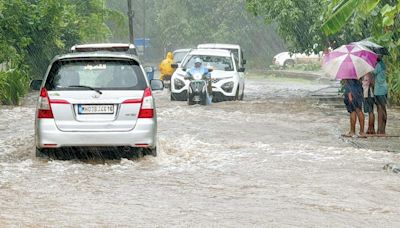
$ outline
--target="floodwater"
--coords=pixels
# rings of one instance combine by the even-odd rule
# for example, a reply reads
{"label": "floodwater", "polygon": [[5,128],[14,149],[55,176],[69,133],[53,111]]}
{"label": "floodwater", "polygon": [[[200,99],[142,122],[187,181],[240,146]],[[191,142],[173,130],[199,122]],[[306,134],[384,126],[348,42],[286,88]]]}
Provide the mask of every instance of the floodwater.
{"label": "floodwater", "polygon": [[[209,106],[187,106],[185,102],[169,102],[167,91],[156,94],[159,120],[159,156],[142,158],[137,160],[95,161],[60,161],[36,159],[34,155],[33,136],[34,97],[30,97],[22,107],[3,107],[0,112],[0,227],[39,226],[55,227],[64,226],[184,227],[400,227],[400,176],[382,169],[385,164],[400,162],[400,154],[368,148],[368,139],[344,139],[339,136],[346,132],[348,119],[345,109],[336,109],[318,104],[317,100],[310,98],[310,93],[328,86],[329,82],[255,77],[247,80],[245,101],[220,103]],[[371,139],[372,143],[393,145],[393,139]],[[397,113],[391,113],[388,120],[399,119]],[[388,131],[396,131],[397,127],[389,127]]]}

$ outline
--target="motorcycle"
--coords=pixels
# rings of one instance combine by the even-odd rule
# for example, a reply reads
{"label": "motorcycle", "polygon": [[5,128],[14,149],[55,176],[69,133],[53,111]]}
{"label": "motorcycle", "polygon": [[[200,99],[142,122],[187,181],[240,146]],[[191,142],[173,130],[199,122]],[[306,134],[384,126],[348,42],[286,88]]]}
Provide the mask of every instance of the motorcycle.
{"label": "motorcycle", "polygon": [[188,76],[185,78],[191,81],[188,87],[188,105],[200,104],[201,105],[207,105],[209,102],[210,92],[210,83],[211,83],[207,76],[207,73],[202,74],[200,73],[196,73],[192,75],[192,74],[188,72]]}
{"label": "motorcycle", "polygon": [[171,76],[167,75],[165,77],[164,75],[163,81],[165,88],[169,90],[170,92],[171,90]]}

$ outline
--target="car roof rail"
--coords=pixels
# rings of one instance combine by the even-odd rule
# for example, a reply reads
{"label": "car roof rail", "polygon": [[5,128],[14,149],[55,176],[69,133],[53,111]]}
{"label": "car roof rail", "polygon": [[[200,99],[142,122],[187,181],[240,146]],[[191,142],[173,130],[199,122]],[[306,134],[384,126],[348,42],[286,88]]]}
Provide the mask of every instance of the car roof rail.
{"label": "car roof rail", "polygon": [[101,43],[97,44],[87,44],[75,45],[70,48],[71,52],[92,52],[101,51],[118,52],[122,52],[128,54],[136,55],[137,57],[137,51],[134,45],[133,44],[115,43]]}

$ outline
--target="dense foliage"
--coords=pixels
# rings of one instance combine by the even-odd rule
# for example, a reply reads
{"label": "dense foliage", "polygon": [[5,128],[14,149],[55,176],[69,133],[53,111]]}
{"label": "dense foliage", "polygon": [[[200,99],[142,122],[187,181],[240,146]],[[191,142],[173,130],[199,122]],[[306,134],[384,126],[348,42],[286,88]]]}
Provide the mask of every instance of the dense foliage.
{"label": "dense foliage", "polygon": [[277,23],[280,35],[288,41],[289,49],[293,51],[319,51],[327,47],[337,47],[341,45],[367,38],[380,44],[388,48],[390,54],[384,58],[388,66],[388,74],[390,89],[390,96],[392,101],[400,104],[400,64],[399,60],[400,30],[400,2],[397,0],[310,0],[288,1],[260,0],[247,0],[247,9],[253,13],[264,17],[267,23]]}
{"label": "dense foliage", "polygon": [[391,100],[397,103],[400,103],[400,48],[400,2],[396,0],[345,0],[339,1],[332,1],[328,7],[332,9],[327,16],[322,28],[327,35],[339,33],[345,27],[353,27],[356,29],[360,29],[360,24],[365,24],[369,25],[363,28],[370,32],[371,40],[383,45],[389,49],[389,55],[385,57],[385,61],[388,66],[388,76],[390,88],[389,93]]}
{"label": "dense foliage", "polygon": [[[0,95],[2,103],[18,103],[19,98],[25,94],[27,90],[26,82],[30,78],[42,78],[49,62],[57,54],[64,52],[74,44],[84,42],[89,42],[104,41],[111,37],[111,31],[104,21],[109,20],[114,20],[116,25],[123,23],[123,16],[111,10],[104,8],[102,0],[91,0],[87,1],[75,0],[15,0],[11,1],[7,0],[0,0],[0,63],[7,63],[9,70],[0,74]],[[12,96],[14,99],[7,99]]]}
{"label": "dense foliage", "polygon": [[[55,55],[65,52],[74,44],[79,43],[115,41],[128,42],[127,14],[127,1],[123,0],[20,0],[0,0],[0,64],[6,65],[8,70],[0,73],[0,103],[16,104],[27,91],[27,86],[29,79],[43,77],[49,62]],[[181,48],[195,47],[199,43],[209,42],[238,43],[244,48],[246,57],[250,65],[267,66],[271,60],[273,55],[285,49],[281,40],[274,31],[273,26],[265,26],[261,18],[257,18],[246,13],[244,0],[228,0],[224,1],[214,0],[199,1],[195,0],[142,0],[133,2],[135,17],[134,26],[135,36],[139,37],[145,35],[152,40],[151,57],[159,61],[165,51]],[[146,26],[144,27],[144,18],[146,18]]]}
{"label": "dense foliage", "polygon": [[[277,34],[273,26],[266,26],[263,22],[262,18],[255,17],[245,10],[245,0],[204,0],[200,1],[196,0],[141,0],[132,2],[135,13],[135,37],[143,37],[143,33],[145,32],[147,37],[151,39],[152,46],[150,55],[157,61],[161,60],[163,54],[166,51],[182,48],[194,48],[200,43],[210,42],[233,43],[241,44],[245,52],[245,58],[248,60],[249,66],[264,67],[270,65],[273,56],[279,52],[285,50],[282,40]],[[114,0],[107,0],[107,6],[125,13],[127,10],[126,5],[126,1]],[[127,34],[120,36],[114,36],[113,41],[124,41]],[[144,18],[144,14],[146,14],[146,31],[143,30]]]}

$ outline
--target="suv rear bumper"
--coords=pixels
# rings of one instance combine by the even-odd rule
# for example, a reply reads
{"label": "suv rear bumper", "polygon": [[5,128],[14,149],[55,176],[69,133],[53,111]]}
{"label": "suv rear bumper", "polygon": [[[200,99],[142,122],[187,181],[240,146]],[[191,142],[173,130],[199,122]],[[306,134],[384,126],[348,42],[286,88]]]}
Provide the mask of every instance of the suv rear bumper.
{"label": "suv rear bumper", "polygon": [[92,146],[96,147],[99,146],[118,146],[141,147],[146,147],[155,148],[156,146],[157,122],[153,119],[138,119],[135,127],[133,130],[124,132],[65,132],[58,129],[53,119],[39,119],[36,124],[36,148],[55,148],[79,146],[88,147]]}

